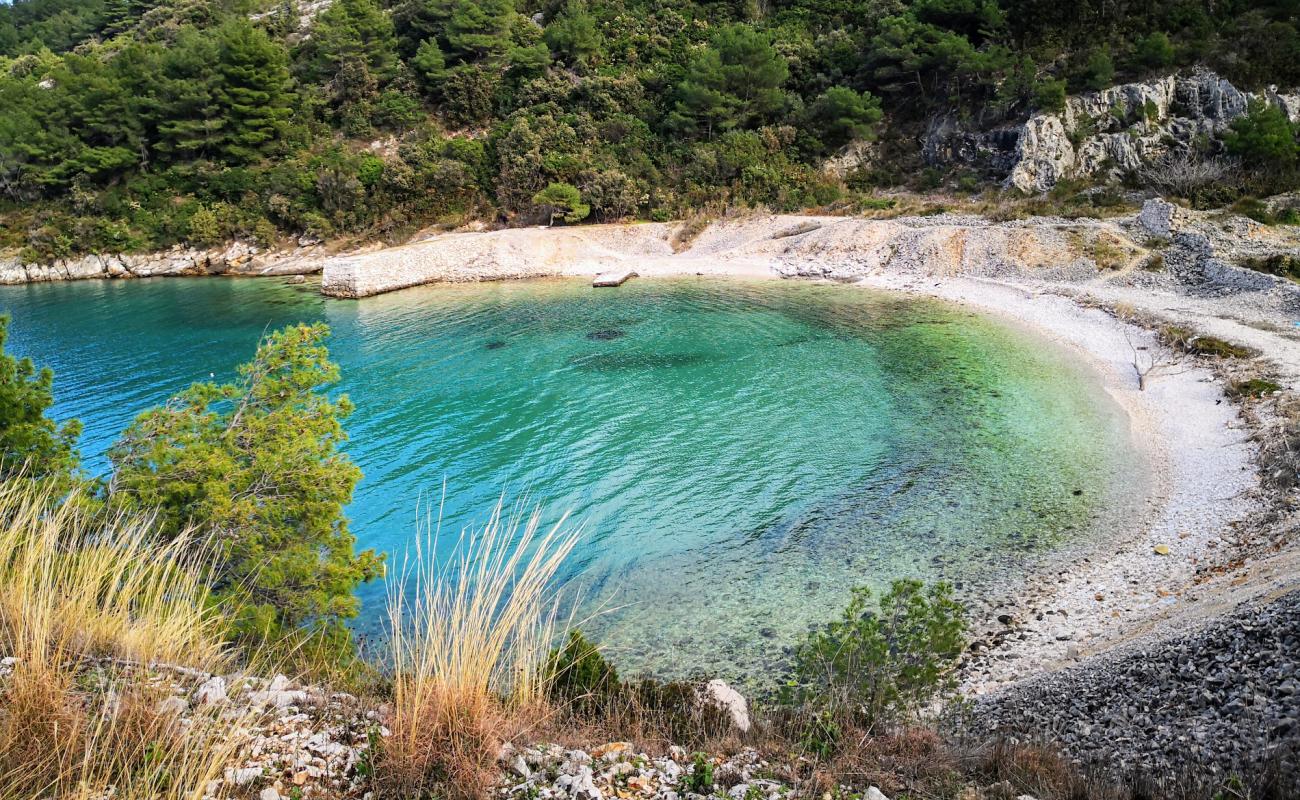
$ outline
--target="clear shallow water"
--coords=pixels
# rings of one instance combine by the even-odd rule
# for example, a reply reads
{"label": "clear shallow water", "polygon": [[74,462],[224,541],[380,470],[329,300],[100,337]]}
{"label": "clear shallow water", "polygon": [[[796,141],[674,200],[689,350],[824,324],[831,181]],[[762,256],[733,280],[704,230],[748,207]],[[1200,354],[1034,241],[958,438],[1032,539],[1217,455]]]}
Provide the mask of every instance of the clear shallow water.
{"label": "clear shallow water", "polygon": [[[13,314],[11,349],[56,369],[57,418],[79,417],[87,424],[82,444],[91,472],[107,470],[103,453],[134,415],[196,380],[228,378],[265,330],[299,320],[324,320],[334,328],[330,347],[357,410],[347,423],[350,453],[366,474],[348,511],[361,544],[400,554],[415,529],[418,500],[436,500],[446,479],[445,529],[482,521],[502,491],[543,504],[549,520],[570,509],[586,533],[568,568],[592,603],[618,608],[587,624],[624,668],[677,676],[707,671],[740,678],[760,674],[807,626],[835,615],[853,585],[909,576],[975,582],[1016,574],[1030,558],[1089,535],[1101,513],[1120,499],[1134,474],[1124,418],[1085,371],[1036,338],[953,306],[840,287],[771,282],[635,281],[618,290],[592,290],[581,282],[563,281],[421,288],[359,301],[325,301],[310,287],[291,287],[272,280],[175,279],[0,287],[0,306]],[[360,629],[372,630],[382,612],[383,587],[367,586]]]}

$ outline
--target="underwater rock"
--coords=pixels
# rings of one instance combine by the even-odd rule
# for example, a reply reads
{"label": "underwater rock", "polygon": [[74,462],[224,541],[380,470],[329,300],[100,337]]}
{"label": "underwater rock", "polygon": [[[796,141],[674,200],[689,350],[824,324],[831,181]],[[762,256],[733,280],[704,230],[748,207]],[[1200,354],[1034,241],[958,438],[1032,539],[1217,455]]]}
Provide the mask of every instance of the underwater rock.
{"label": "underwater rock", "polygon": [[587,333],[587,339],[595,341],[604,341],[616,339],[625,336],[626,332],[620,329],[602,329]]}

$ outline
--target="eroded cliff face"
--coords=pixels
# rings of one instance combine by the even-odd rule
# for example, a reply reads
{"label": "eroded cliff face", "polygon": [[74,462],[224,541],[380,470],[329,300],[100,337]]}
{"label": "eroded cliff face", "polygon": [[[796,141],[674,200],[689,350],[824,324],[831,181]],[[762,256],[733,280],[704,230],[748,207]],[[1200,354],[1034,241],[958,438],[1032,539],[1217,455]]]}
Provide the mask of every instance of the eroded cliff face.
{"label": "eroded cliff face", "polygon": [[1293,122],[1300,122],[1300,92],[1289,93],[1273,89],[1258,93],[1244,92],[1208,69],[1112,87],[1102,91],[1069,97],[1061,114],[1035,114],[1023,123],[984,131],[967,131],[947,118],[934,121],[924,143],[924,155],[931,164],[946,166],[965,165],[1002,179],[1007,186],[1030,194],[1049,191],[1062,180],[1080,178],[1118,179],[1170,155],[1184,152],[1201,141],[1219,149],[1223,132],[1256,101],[1280,107]]}

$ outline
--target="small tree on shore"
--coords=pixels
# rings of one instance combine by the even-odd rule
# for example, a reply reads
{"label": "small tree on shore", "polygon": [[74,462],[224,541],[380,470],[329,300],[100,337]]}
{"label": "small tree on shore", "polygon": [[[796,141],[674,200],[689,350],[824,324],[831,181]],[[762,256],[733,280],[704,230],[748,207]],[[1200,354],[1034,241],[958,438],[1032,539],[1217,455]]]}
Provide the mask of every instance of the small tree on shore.
{"label": "small tree on shore", "polygon": [[346,396],[331,401],[320,391],[340,377],[324,346],[328,326],[299,324],[271,334],[262,341],[253,360],[239,368],[239,381],[226,384],[196,383],[166,404],[141,414],[109,452],[115,470],[106,495],[112,507],[157,512],[160,532],[173,537],[190,528],[212,539],[218,554],[213,583],[217,597],[235,604],[236,632],[248,638],[275,639],[306,627],[344,643],[348,638],[343,621],[357,614],[356,585],[379,576],[382,560],[372,551],[354,552],[354,539],[343,512],[362,473],[338,447],[347,438],[340,423],[353,409]]}
{"label": "small tree on shore", "polygon": [[557,216],[567,223],[576,223],[587,217],[591,210],[589,205],[583,203],[580,191],[569,183],[550,183],[546,188],[534,195],[533,202],[544,213],[549,215],[549,224],[554,225]]}

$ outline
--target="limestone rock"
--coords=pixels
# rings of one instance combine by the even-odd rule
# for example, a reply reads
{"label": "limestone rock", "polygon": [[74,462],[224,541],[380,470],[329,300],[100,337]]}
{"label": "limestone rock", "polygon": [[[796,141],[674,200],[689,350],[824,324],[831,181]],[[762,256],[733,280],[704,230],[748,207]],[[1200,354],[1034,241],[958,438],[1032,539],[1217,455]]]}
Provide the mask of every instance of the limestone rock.
{"label": "limestone rock", "polygon": [[1197,69],[1190,72],[1107,88],[1101,91],[1069,97],[1062,113],[1037,113],[1017,127],[1004,125],[984,131],[966,129],[944,116],[931,123],[922,151],[928,163],[941,166],[962,165],[1003,177],[1007,186],[1032,194],[1049,191],[1064,179],[1085,178],[1118,179],[1173,154],[1184,153],[1201,140],[1210,142],[1212,150],[1221,147],[1222,134],[1235,119],[1247,113],[1252,103],[1262,102],[1282,109],[1293,122],[1300,121],[1300,93],[1285,93],[1273,87],[1258,93],[1245,92],[1210,70]]}
{"label": "limestone rock", "polygon": [[569,793],[573,800],[603,800],[603,793],[596,787],[592,770],[589,766],[580,766],[569,787]]}
{"label": "limestone rock", "polygon": [[213,676],[198,687],[194,695],[195,702],[201,705],[223,703],[227,698],[227,688],[225,679],[220,676]]}
{"label": "limestone rock", "polygon": [[722,680],[716,679],[710,681],[701,689],[700,696],[703,703],[722,709],[728,713],[734,726],[743,733],[748,731],[751,726],[746,699]]}
{"label": "limestone rock", "polygon": [[1030,119],[1025,125],[1017,145],[1017,162],[1007,180],[1009,184],[1026,193],[1046,192],[1065,177],[1075,163],[1075,153],[1060,117],[1053,115],[1042,115]]}

